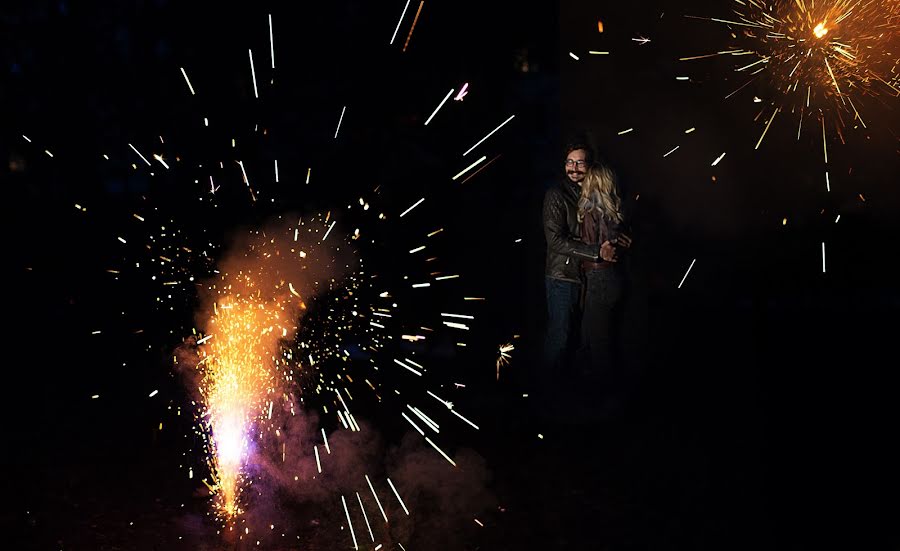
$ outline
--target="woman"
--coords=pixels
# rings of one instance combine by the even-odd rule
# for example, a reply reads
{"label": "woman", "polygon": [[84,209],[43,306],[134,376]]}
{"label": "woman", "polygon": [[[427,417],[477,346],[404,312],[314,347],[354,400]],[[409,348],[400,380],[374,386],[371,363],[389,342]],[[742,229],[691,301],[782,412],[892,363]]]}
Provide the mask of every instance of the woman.
{"label": "woman", "polygon": [[584,300],[581,335],[582,339],[581,357],[580,361],[583,374],[592,379],[602,378],[607,385],[611,385],[616,369],[615,364],[613,314],[622,296],[624,284],[624,276],[618,263],[622,251],[630,247],[631,239],[624,233],[625,225],[619,196],[613,172],[607,166],[597,165],[588,170],[582,183],[577,215],[581,228],[581,241],[600,247],[600,262],[582,261],[584,285]]}

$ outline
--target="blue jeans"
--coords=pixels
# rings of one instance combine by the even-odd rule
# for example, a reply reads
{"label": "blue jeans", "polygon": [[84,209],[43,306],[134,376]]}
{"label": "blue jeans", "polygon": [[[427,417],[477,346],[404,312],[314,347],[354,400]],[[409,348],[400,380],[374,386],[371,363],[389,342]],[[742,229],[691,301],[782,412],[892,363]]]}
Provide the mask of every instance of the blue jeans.
{"label": "blue jeans", "polygon": [[546,287],[548,318],[544,352],[545,366],[557,374],[570,365],[573,351],[577,344],[578,332],[577,327],[581,285],[577,283],[553,278],[546,276]]}

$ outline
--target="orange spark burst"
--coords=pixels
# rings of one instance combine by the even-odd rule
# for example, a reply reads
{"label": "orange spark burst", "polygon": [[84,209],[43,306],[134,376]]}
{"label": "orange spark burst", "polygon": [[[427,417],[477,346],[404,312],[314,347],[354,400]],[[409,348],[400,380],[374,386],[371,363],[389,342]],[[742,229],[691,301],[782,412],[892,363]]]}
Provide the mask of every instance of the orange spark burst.
{"label": "orange spark burst", "polygon": [[731,18],[702,18],[729,26],[734,41],[729,48],[718,48],[715,54],[680,58],[686,60],[728,55],[735,61],[735,72],[745,76],[729,97],[754,81],[769,89],[765,121],[777,110],[799,114],[800,120],[810,116],[830,121],[830,127],[840,135],[848,120],[865,128],[866,124],[861,114],[864,104],[875,96],[886,95],[897,97],[900,93],[900,59],[896,45],[900,30],[900,3],[895,0],[821,0],[814,2],[799,0],[735,1]]}

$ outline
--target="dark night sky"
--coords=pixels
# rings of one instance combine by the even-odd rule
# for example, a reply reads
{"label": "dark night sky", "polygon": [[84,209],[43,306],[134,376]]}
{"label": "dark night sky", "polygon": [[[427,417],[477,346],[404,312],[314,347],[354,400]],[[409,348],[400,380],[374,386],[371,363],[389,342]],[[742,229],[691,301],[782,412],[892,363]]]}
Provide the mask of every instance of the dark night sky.
{"label": "dark night sky", "polygon": [[[4,509],[17,500],[46,516],[40,525],[23,518],[20,503],[3,513],[2,520],[36,546],[66,540],[68,549],[100,545],[76,519],[114,508],[115,495],[105,484],[95,495],[87,489],[107,471],[126,478],[134,454],[145,458],[149,477],[173,477],[175,456],[182,452],[176,438],[152,434],[164,407],[147,402],[145,389],[162,388],[177,402],[178,384],[161,364],[179,338],[168,329],[190,323],[190,305],[182,313],[156,310],[149,287],[128,278],[111,285],[104,270],[130,258],[114,239],[136,206],[153,204],[179,220],[187,230],[221,236],[241,224],[259,224],[279,209],[308,212],[340,208],[383,185],[379,201],[395,216],[423,194],[430,196],[408,227],[385,230],[380,236],[404,252],[442,225],[449,236],[441,253],[445,269],[471,275],[461,294],[487,295],[483,324],[460,371],[475,378],[492,375],[493,349],[517,333],[519,368],[499,397],[486,390],[471,404],[496,430],[534,437],[491,403],[539,386],[544,375],[530,361],[541,350],[544,248],[539,215],[544,190],[560,173],[561,144],[573,133],[589,132],[602,155],[618,171],[639,246],[634,252],[636,330],[631,343],[653,397],[647,416],[677,418],[691,445],[709,452],[693,486],[704,489],[702,506],[680,518],[691,548],[741,548],[730,543],[755,530],[758,544],[800,550],[811,539],[829,540],[819,523],[878,525],[887,511],[865,506],[844,517],[840,505],[865,501],[859,486],[891,487],[885,444],[896,417],[890,391],[896,387],[891,346],[900,312],[897,238],[900,237],[897,98],[871,103],[870,129],[847,132],[847,143],[829,142],[831,193],[825,191],[821,138],[814,131],[797,140],[788,117],[776,121],[758,151],[753,94],[766,95],[763,87],[723,101],[737,82],[721,60],[679,62],[678,57],[715,51],[728,40],[722,27],[683,15],[727,15],[727,2],[426,2],[407,51],[408,14],[393,46],[387,46],[403,2],[256,3],[236,9],[217,2],[127,1],[87,7],[67,0],[6,3],[2,9],[2,170],[5,195],[8,291],[12,305],[5,405],[10,454],[4,454],[2,470],[15,479]],[[271,163],[278,158],[283,185],[276,208],[241,206],[215,219],[191,219],[199,193],[189,169],[155,170],[152,177],[126,144],[209,162],[245,158],[253,181],[271,181]],[[512,113],[518,117],[479,148],[499,160],[465,185],[443,183],[470,162],[461,153]],[[481,439],[491,468],[501,474],[519,441]],[[370,260],[385,279],[400,279],[409,257],[390,252]],[[661,505],[630,503],[642,534],[655,533]],[[469,96],[448,104],[427,128],[422,123],[449,88],[469,82]],[[741,521],[716,510],[730,490],[748,497],[742,505],[727,502]],[[269,69],[267,14],[274,14],[276,70]],[[529,519],[498,525],[527,543]],[[252,47],[261,97],[254,99],[246,50]],[[190,487],[167,484],[165,501],[175,503]],[[136,492],[134,510],[157,498],[149,489]],[[828,273],[821,273],[820,242],[827,242]],[[88,339],[96,326],[122,338]],[[197,95],[191,97],[178,67],[186,67]],[[698,259],[683,289],[675,289],[692,259]],[[143,338],[121,337],[134,327],[148,327]],[[332,138],[342,107],[348,106],[338,139]],[[311,165],[314,190],[300,185]],[[221,178],[243,193],[233,171]],[[110,399],[100,405],[86,398],[97,392]],[[588,56],[587,50],[610,50],[611,56]]]}

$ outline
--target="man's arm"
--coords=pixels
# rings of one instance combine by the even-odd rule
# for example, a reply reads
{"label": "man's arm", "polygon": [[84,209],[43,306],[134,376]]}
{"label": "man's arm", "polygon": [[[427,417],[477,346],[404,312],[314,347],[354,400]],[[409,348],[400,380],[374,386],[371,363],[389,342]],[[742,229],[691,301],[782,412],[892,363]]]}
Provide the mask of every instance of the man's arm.
{"label": "man's arm", "polygon": [[544,232],[548,248],[556,253],[597,261],[599,252],[598,246],[584,243],[572,237],[569,233],[566,214],[566,207],[558,192],[550,190],[545,196],[543,211]]}

